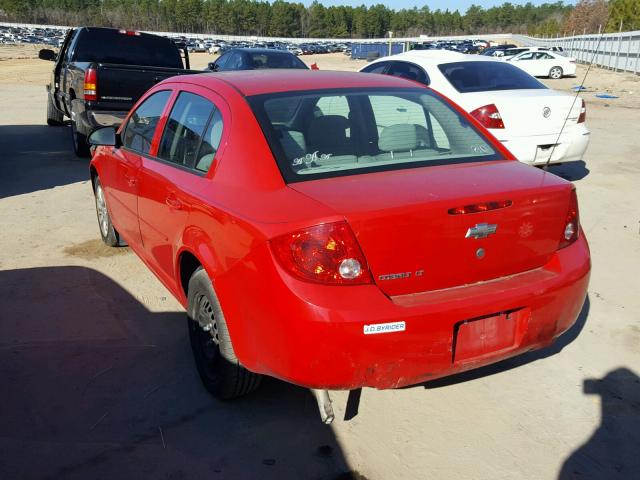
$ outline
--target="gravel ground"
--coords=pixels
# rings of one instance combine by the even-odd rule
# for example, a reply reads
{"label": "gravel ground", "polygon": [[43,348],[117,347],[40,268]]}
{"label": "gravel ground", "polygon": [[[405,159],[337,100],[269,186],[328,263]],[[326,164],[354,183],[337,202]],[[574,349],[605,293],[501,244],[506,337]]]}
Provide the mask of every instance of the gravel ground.
{"label": "gravel ground", "polygon": [[[269,378],[257,393],[234,404],[212,400],[200,385],[189,350],[184,311],[129,249],[110,250],[100,244],[86,162],[71,155],[69,128],[45,126],[45,85],[52,64],[27,58],[0,61],[0,378],[0,478],[153,478],[290,479],[539,479],[640,478],[640,303],[638,273],[640,269],[640,142],[637,129],[640,113],[632,100],[601,102],[585,94],[592,140],[584,161],[550,168],[553,172],[577,183],[581,208],[581,220],[592,249],[593,269],[588,299],[576,325],[551,348],[447,380],[395,391],[363,389],[358,408],[347,408],[348,392],[332,392],[337,419],[330,428],[321,424],[310,392]],[[336,55],[304,59],[323,68],[353,69],[362,64]],[[614,73],[592,70],[588,81],[601,88]],[[203,54],[193,59],[196,66],[212,59]],[[620,74],[617,83],[637,80]],[[569,88],[577,79],[567,79],[561,88]]]}

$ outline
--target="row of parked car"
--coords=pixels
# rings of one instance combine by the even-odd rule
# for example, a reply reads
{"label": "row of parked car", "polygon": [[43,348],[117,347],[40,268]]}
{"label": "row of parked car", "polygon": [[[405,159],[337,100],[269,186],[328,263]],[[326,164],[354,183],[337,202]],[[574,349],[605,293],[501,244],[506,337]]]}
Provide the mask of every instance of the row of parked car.
{"label": "row of parked car", "polygon": [[16,44],[20,43],[27,44],[50,45],[58,48],[62,43],[66,30],[54,28],[26,27],[16,27],[0,25],[0,44]]}
{"label": "row of parked car", "polygon": [[[575,186],[559,177],[526,164],[559,160],[569,151],[578,158],[588,139],[582,104],[548,88],[510,62],[447,51],[415,51],[380,59],[355,72],[310,71],[306,68],[271,68],[270,55],[296,56],[277,50],[239,49],[268,59],[239,72],[230,67],[235,50],[215,72],[196,72],[182,69],[180,53],[171,40],[131,32],[84,28],[72,31],[56,60],[49,99],[55,122],[69,114],[73,125],[85,115],[118,114],[114,122],[87,135],[93,151],[89,169],[101,239],[112,248],[128,244],[187,311],[187,328],[196,366],[205,387],[218,398],[228,399],[252,393],[265,375],[314,389],[323,423],[330,423],[334,416],[328,389],[399,388],[489,364],[548,345],[573,325],[584,303],[590,272],[589,248],[580,226]],[[575,135],[580,135],[579,148],[571,147]],[[127,60],[138,64],[107,63]]]}

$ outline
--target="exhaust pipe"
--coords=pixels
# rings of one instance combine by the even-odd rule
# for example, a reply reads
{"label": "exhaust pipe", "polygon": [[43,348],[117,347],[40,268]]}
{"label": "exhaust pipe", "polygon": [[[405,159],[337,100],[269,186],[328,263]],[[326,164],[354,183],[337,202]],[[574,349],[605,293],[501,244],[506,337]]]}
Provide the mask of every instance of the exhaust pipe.
{"label": "exhaust pipe", "polygon": [[328,390],[324,390],[312,389],[318,405],[321,418],[322,422],[328,425],[332,423],[335,417],[331,401]]}

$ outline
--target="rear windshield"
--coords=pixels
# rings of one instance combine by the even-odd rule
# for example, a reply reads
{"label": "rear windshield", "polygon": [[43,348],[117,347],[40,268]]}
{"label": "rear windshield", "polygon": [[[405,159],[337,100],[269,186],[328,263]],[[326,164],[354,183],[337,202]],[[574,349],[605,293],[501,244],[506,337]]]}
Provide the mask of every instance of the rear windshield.
{"label": "rear windshield", "polygon": [[255,96],[248,99],[274,154],[285,181],[292,182],[362,173],[465,162],[495,160],[504,158],[493,148],[490,142],[463,117],[432,92],[424,89],[397,89],[356,90],[348,89],[296,92]]}
{"label": "rear windshield", "polygon": [[267,53],[247,53],[249,66],[254,69],[260,69],[267,68],[272,69],[276,68],[291,69],[307,69],[307,65],[294,55],[289,53],[282,53],[271,52]]}
{"label": "rear windshield", "polygon": [[530,89],[546,89],[546,86],[519,68],[505,62],[466,61],[443,64],[439,65],[438,68],[455,89],[461,93],[507,90]]}
{"label": "rear windshield", "polygon": [[83,62],[109,63],[131,65],[139,65],[170,68],[183,68],[180,53],[176,45],[169,39],[153,35],[143,34],[131,34],[121,33],[117,30],[105,29],[83,29],[79,35],[73,56],[74,61]]}

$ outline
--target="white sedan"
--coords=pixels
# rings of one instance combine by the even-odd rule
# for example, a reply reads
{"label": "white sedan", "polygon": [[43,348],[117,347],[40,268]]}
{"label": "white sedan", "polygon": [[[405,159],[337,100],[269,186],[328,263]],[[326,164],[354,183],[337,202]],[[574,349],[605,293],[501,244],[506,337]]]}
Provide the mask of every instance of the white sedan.
{"label": "white sedan", "polygon": [[[584,101],[578,97],[550,89],[533,77],[511,63],[487,57],[445,51],[423,50],[404,53],[379,59],[362,68],[360,72],[388,74],[407,78],[428,86],[450,98],[465,109],[482,124],[522,162],[535,165],[581,160],[588,145],[590,132],[585,125],[586,111]],[[439,133],[434,128],[433,134],[436,138]]]}
{"label": "white sedan", "polygon": [[558,53],[549,51],[528,51],[514,56],[507,60],[528,73],[533,76],[542,77],[548,77],[554,79],[559,79],[565,76],[573,76],[576,72],[576,60],[572,58],[568,58]]}

